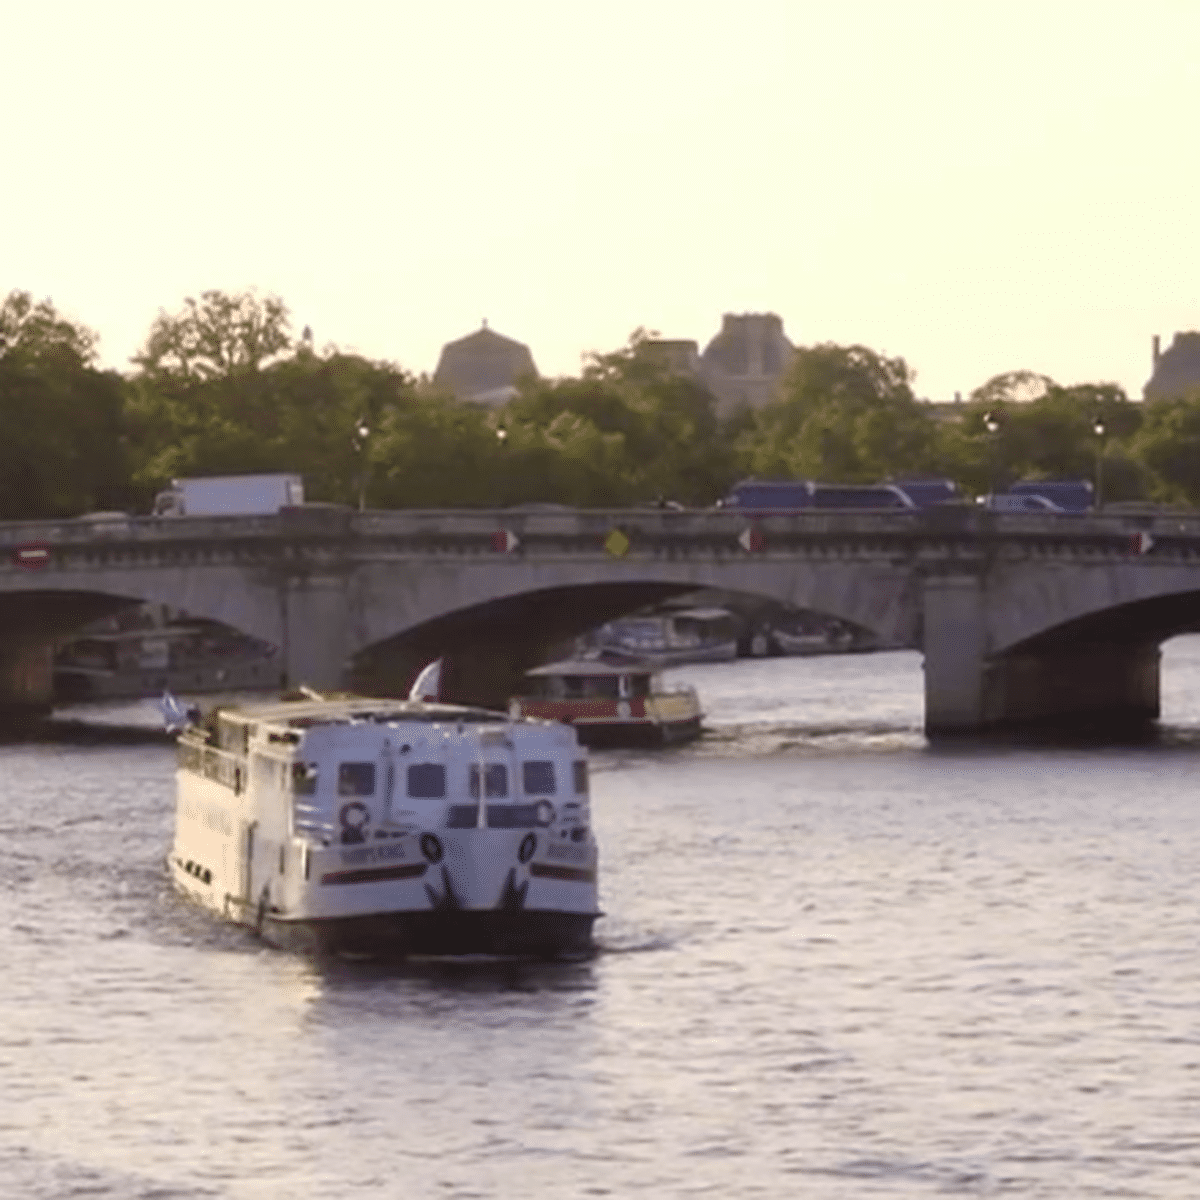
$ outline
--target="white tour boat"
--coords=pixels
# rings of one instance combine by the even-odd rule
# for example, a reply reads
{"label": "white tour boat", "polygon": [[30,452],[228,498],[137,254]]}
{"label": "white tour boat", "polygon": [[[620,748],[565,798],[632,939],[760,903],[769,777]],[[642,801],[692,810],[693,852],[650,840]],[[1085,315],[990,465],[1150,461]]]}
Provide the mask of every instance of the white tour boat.
{"label": "white tour boat", "polygon": [[178,736],[177,825],[168,867],[177,888],[228,920],[256,928],[270,944],[303,950],[375,954],[527,954],[550,957],[588,953],[597,910],[597,845],[591,828],[586,757],[570,727],[478,709],[422,701],[313,697],[218,709],[204,724],[190,722]]}

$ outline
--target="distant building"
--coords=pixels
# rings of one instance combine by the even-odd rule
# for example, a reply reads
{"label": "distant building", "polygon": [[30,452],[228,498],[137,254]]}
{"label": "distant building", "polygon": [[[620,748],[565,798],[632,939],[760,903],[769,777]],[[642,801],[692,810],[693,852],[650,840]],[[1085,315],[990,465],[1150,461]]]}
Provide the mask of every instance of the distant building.
{"label": "distant building", "polygon": [[779,384],[791,363],[795,349],[784,333],[781,317],[772,313],[724,314],[721,329],[704,350],[701,357],[706,385],[718,400],[718,411],[725,417],[740,407],[759,408],[775,397]]}
{"label": "distant building", "polygon": [[650,339],[646,344],[671,370],[695,379],[716,398],[718,415],[727,417],[740,408],[759,408],[774,398],[781,380],[791,363],[795,349],[784,333],[781,318],[773,313],[724,314],[721,329],[700,354],[697,342],[689,340]]}
{"label": "distant building", "polygon": [[1153,339],[1153,373],[1143,390],[1144,399],[1151,400],[1178,397],[1200,387],[1200,332],[1176,332],[1170,347],[1164,352],[1160,352],[1160,340],[1156,334]]}
{"label": "distant building", "polygon": [[700,378],[703,369],[697,341],[687,339],[665,339],[649,338],[643,344],[645,350],[669,372],[675,375]]}
{"label": "distant building", "polygon": [[445,388],[461,400],[490,406],[504,404],[517,394],[517,381],[526,376],[538,376],[530,349],[524,344],[496,333],[488,327],[486,321],[478,331],[443,346],[433,378],[434,383]]}
{"label": "distant building", "polygon": [[[741,408],[759,408],[774,398],[796,350],[784,333],[782,319],[773,313],[724,314],[721,328],[701,353],[696,340],[648,338],[642,345],[672,372],[695,380],[716,398],[718,415],[725,418]],[[517,383],[522,377],[538,375],[529,347],[490,329],[485,321],[480,330],[444,345],[432,380],[461,400],[490,406],[504,404],[517,394]]]}

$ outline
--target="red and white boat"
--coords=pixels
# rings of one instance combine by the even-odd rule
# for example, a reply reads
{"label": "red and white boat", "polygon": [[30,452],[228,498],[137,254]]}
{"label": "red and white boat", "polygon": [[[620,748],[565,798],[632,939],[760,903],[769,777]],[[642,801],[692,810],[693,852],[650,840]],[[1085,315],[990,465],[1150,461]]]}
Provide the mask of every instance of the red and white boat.
{"label": "red and white boat", "polygon": [[666,687],[662,680],[661,663],[606,656],[566,660],[535,668],[527,673],[532,685],[529,694],[512,698],[509,713],[515,718],[541,718],[572,725],[581,744],[591,747],[627,747],[668,745],[696,738],[701,730],[702,714],[696,690],[689,686]]}

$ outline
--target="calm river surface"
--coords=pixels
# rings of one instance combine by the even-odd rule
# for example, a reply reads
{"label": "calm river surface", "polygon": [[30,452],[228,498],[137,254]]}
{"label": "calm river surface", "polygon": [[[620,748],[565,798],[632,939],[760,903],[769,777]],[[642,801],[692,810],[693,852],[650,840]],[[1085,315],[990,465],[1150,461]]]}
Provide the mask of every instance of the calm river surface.
{"label": "calm river surface", "polygon": [[600,954],[577,965],[322,965],[264,948],[172,897],[161,865],[173,827],[173,753],[167,745],[74,740],[0,745],[0,920],[7,931],[0,986],[0,1193],[7,1197],[148,1199],[309,1197],[793,1197],[1195,1197],[1200,1190],[1200,638],[1167,644],[1162,738],[1150,746],[928,746],[921,734],[921,664],[914,653],[748,662],[679,670],[702,689],[710,730],[699,744],[664,754],[594,754],[593,811],[602,852]]}

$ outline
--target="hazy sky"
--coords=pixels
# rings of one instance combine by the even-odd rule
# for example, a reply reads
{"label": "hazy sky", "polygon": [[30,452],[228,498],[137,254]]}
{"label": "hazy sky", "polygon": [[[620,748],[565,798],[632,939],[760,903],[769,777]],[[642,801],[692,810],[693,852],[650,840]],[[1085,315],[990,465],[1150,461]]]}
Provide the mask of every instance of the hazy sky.
{"label": "hazy sky", "polygon": [[0,165],[0,291],[26,289],[100,332],[103,362],[125,369],[156,314],[207,288],[278,293],[317,341],[432,372],[441,345],[481,323],[528,343],[543,374],[577,374],[583,352],[617,348],[639,326],[706,344],[726,312],[777,311],[793,343],[858,342],[910,362],[918,394],[944,400],[1011,368],[1041,371],[1064,383],[1113,380],[1139,398],[1150,369],[1151,336],[1200,326],[1197,117],[1200,112],[1200,4],[1185,0],[824,1],[514,0],[216,2],[10,2],[0,27],[0,96],[5,116]]}

